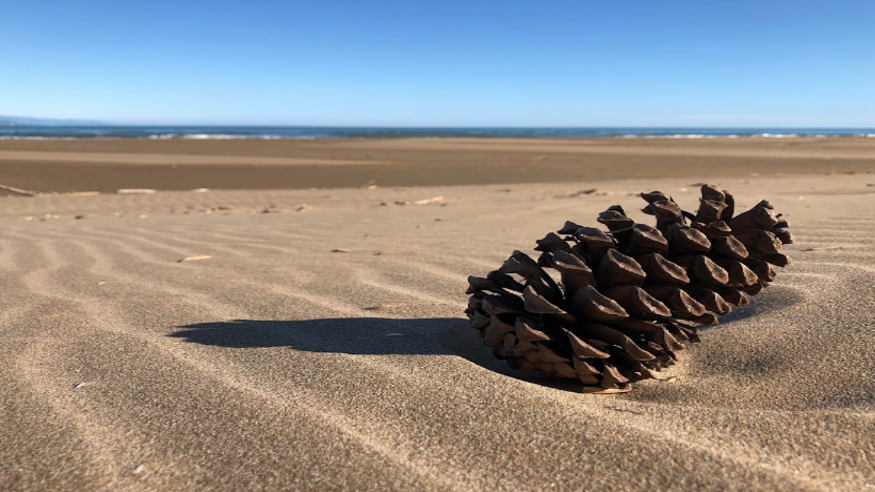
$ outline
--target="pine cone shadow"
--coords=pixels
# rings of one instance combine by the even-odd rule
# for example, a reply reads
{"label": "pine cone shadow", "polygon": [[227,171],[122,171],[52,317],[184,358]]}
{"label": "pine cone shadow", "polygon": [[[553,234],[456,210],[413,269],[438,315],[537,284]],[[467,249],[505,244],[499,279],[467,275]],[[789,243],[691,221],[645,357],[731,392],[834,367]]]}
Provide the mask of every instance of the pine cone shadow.
{"label": "pine cone shadow", "polygon": [[432,318],[410,319],[382,318],[327,318],[308,320],[238,320],[202,323],[180,326],[179,330],[167,336],[183,339],[189,343],[238,349],[253,348],[287,347],[293,350],[322,353],[340,353],[362,355],[451,355],[460,357],[484,369],[529,382],[559,389],[580,390],[580,383],[552,379],[538,372],[513,370],[503,361],[495,358],[490,348],[486,347],[478,332],[469,328],[467,320],[462,318]]}
{"label": "pine cone shadow", "polygon": [[720,317],[719,324],[708,327],[699,327],[703,333],[724,329],[729,329],[737,322],[785,310],[808,301],[808,296],[794,288],[781,285],[774,285],[759,295],[757,301],[744,306],[734,307],[731,312]]}

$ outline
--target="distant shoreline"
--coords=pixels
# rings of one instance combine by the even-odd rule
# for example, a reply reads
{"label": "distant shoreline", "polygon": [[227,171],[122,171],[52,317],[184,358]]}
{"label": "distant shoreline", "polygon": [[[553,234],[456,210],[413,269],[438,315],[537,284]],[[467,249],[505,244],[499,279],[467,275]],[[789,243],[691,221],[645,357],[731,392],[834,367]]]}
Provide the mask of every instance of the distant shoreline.
{"label": "distant shoreline", "polygon": [[26,136],[0,136],[0,141],[45,141],[88,140],[103,141],[126,140],[287,140],[291,141],[304,140],[377,140],[414,139],[428,138],[437,140],[444,139],[457,139],[461,138],[498,140],[510,138],[518,139],[545,140],[560,139],[569,140],[614,139],[655,139],[678,140],[721,139],[744,139],[748,138],[777,139],[811,139],[834,138],[861,139],[875,138],[874,134],[850,135],[765,135],[741,136],[737,135],[727,136],[678,135],[662,136],[636,136],[586,137],[502,137],[494,136],[460,137],[455,136],[441,137],[420,137],[416,136],[404,137],[272,137],[216,136],[183,136],[161,137],[90,137],[86,136],[74,137]]}
{"label": "distant shoreline", "polygon": [[276,139],[301,140],[441,138],[491,138],[558,139],[603,138],[688,139],[759,138],[777,139],[798,138],[875,138],[875,128],[851,128],[719,127],[476,127],[321,127],[299,126],[181,126],[59,125],[0,126],[0,140],[100,139],[209,140],[272,140]]}
{"label": "distant shoreline", "polygon": [[407,138],[403,139],[252,140],[144,139],[7,140],[0,142],[0,184],[40,192],[92,191],[111,192],[121,188],[152,188],[157,190],[352,188],[373,185],[381,187],[498,184],[562,182],[579,183],[621,179],[679,177],[688,178],[691,183],[725,176],[747,178],[757,175],[875,172],[875,138],[831,138],[643,139],[594,138],[584,139],[554,139]]}

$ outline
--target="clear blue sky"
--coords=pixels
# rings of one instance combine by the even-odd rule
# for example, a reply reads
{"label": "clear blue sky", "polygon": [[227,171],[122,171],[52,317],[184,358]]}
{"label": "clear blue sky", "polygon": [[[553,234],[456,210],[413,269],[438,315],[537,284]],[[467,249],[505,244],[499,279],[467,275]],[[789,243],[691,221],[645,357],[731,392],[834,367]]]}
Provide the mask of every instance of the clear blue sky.
{"label": "clear blue sky", "polygon": [[0,114],[149,123],[464,126],[788,126],[875,127],[875,1],[621,0],[532,1],[380,0],[375,1],[161,0],[2,0],[0,10]]}

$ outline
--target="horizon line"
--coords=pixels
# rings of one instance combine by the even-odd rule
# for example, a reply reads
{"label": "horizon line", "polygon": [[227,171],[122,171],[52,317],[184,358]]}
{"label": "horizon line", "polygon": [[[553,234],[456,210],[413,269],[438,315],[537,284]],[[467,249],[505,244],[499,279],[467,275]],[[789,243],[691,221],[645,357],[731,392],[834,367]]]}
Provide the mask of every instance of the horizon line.
{"label": "horizon line", "polygon": [[351,128],[374,129],[595,129],[606,128],[629,129],[790,129],[811,130],[822,129],[849,130],[864,129],[868,130],[875,129],[875,125],[867,126],[839,126],[827,125],[823,126],[813,125],[798,126],[786,125],[677,125],[666,124],[648,125],[537,125],[440,125],[378,124],[373,125],[361,124],[314,124],[240,123],[172,123],[166,122],[140,123],[113,121],[94,121],[81,119],[20,117],[14,116],[0,116],[0,121],[7,120],[14,122],[16,118],[45,121],[45,124],[21,122],[13,126],[28,127],[55,126],[78,126],[82,127],[97,126],[141,127],[238,127],[261,128]]}

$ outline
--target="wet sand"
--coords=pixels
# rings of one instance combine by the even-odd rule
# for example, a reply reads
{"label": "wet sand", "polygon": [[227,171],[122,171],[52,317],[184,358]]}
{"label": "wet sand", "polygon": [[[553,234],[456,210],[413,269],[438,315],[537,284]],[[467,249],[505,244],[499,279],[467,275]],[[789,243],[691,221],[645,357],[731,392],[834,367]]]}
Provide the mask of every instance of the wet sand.
{"label": "wet sand", "polygon": [[776,174],[875,172],[875,139],[856,138],[804,139],[739,138],[733,139],[577,139],[558,140],[502,139],[291,140],[80,140],[0,141],[0,184],[42,192],[87,191],[113,191],[120,188],[144,187],[166,190],[184,190],[203,187],[215,189],[286,189],[356,187],[375,183],[382,186],[411,186],[563,182],[572,181],[691,176],[706,177],[725,175]]}

